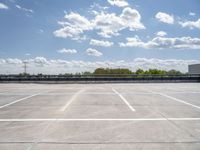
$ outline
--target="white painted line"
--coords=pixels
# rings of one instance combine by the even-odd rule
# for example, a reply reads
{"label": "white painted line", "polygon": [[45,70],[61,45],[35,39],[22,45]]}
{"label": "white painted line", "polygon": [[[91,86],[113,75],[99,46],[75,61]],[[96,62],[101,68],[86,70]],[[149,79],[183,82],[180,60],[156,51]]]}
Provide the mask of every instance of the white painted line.
{"label": "white painted line", "polygon": [[[117,93],[109,92],[85,92],[83,93],[78,94],[80,95],[114,95]],[[59,93],[43,93],[39,95],[45,96],[49,96],[62,95],[72,95],[76,94],[76,92],[72,92],[66,93],[63,92]],[[151,95],[154,93],[138,93],[134,92],[130,93],[129,93],[124,92],[120,94],[133,95]],[[33,94],[31,93],[20,93],[22,94],[18,93],[0,93],[0,95],[18,95],[16,96],[20,95],[24,95]]]}
{"label": "white painted line", "polygon": [[[86,92],[82,93],[79,93],[79,95],[114,95],[116,94],[112,92],[108,93],[110,92]],[[73,95],[77,93],[78,92],[73,92],[69,93],[55,93],[41,94],[42,95],[46,95],[44,96],[48,95],[46,96],[53,95]]]}
{"label": "white painted line", "polygon": [[36,93],[38,94],[34,94],[23,98],[19,99],[7,104],[0,106],[0,109],[3,108],[7,107],[18,102],[28,99],[35,96],[39,95],[41,93]]}
{"label": "white painted line", "polygon": [[130,109],[131,111],[135,111],[135,110],[130,104],[119,92],[112,88],[113,92],[117,94],[125,103]]}
{"label": "white painted line", "polygon": [[75,93],[71,99],[67,102],[65,106],[60,109],[60,111],[65,111],[72,102],[77,98],[79,94],[83,93],[83,92],[86,90],[82,89],[80,90],[76,93]]}
{"label": "white painted line", "polygon": [[66,122],[81,121],[170,121],[168,120],[173,121],[200,121],[200,118],[141,118],[125,119],[114,119],[110,118],[104,119],[80,119],[82,118],[73,119],[59,118],[61,119],[51,118],[47,118],[45,119],[0,119],[0,122],[39,122],[56,121]]}
{"label": "white painted line", "polygon": [[3,95],[9,92],[5,91],[4,92],[0,92],[0,95]]}
{"label": "white painted line", "polygon": [[178,93],[177,94],[181,93],[188,94],[199,94],[200,92],[195,92],[185,91],[175,92],[171,91],[166,93],[176,93],[174,94]]}
{"label": "white painted line", "polygon": [[200,106],[195,105],[188,102],[182,100],[168,95],[161,93],[156,92],[152,92],[152,93],[160,95],[168,98],[175,101],[188,105],[198,109],[200,109]]}

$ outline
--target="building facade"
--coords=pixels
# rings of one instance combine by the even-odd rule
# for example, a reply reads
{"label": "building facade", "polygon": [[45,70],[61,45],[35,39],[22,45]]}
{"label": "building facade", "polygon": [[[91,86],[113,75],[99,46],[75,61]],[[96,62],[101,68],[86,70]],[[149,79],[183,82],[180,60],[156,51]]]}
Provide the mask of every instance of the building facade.
{"label": "building facade", "polygon": [[189,65],[188,69],[188,73],[191,74],[200,74],[200,64],[191,64],[193,65]]}

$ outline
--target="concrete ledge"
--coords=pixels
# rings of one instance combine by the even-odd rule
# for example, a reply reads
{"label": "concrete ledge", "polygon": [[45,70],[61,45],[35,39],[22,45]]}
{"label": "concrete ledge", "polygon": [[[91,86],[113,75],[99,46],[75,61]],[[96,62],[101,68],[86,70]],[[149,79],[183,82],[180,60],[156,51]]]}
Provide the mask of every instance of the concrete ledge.
{"label": "concrete ledge", "polygon": [[100,81],[86,81],[88,80],[82,81],[56,81],[58,80],[50,81],[25,81],[22,80],[18,81],[0,81],[0,83],[29,83],[46,84],[93,84],[100,83],[98,84],[113,83],[200,83],[200,80],[113,80],[107,81],[109,80],[103,81],[104,80]]}

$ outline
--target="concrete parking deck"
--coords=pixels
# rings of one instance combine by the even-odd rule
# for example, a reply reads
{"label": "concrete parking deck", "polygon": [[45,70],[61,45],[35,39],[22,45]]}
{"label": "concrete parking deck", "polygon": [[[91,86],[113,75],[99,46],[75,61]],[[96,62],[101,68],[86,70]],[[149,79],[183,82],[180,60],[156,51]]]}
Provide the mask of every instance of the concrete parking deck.
{"label": "concrete parking deck", "polygon": [[200,84],[196,83],[172,83],[152,84],[147,84],[50,84],[0,84],[0,150],[42,150],[46,149],[51,150],[107,150],[131,150],[135,149],[140,150],[145,150],[149,149],[156,150],[160,149],[165,150],[200,150]]}

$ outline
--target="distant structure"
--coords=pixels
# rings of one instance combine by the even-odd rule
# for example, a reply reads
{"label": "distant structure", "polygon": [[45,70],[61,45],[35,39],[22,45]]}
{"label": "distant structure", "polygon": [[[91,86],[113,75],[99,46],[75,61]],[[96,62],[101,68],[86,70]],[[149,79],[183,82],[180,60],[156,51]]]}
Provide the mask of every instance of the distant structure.
{"label": "distant structure", "polygon": [[191,64],[193,65],[189,65],[188,68],[188,73],[191,74],[200,74],[200,64]]}
{"label": "distant structure", "polygon": [[27,61],[23,61],[24,67],[23,65],[24,69],[24,74],[27,74],[27,66],[28,62]]}

